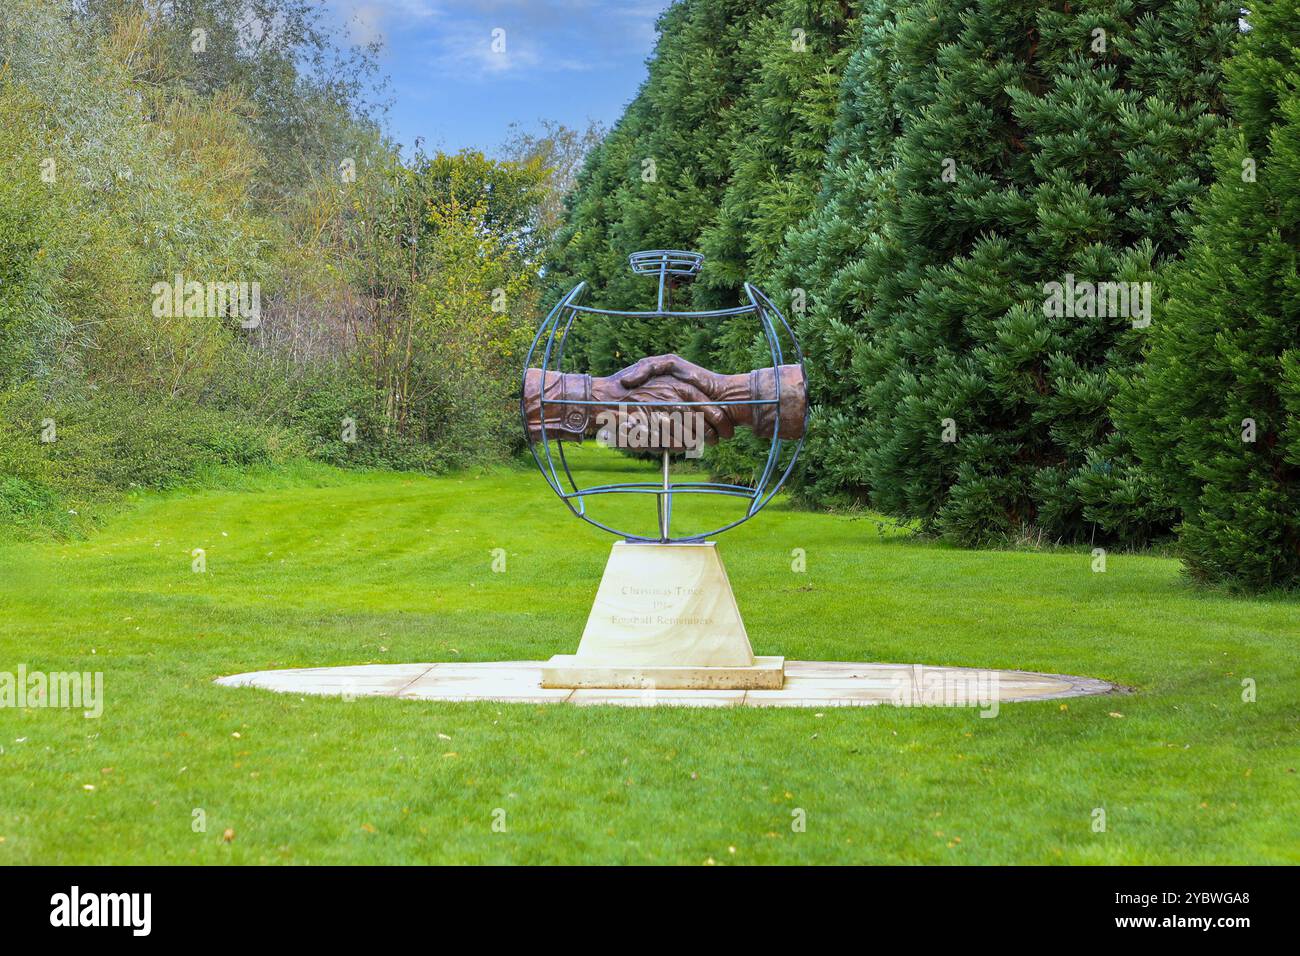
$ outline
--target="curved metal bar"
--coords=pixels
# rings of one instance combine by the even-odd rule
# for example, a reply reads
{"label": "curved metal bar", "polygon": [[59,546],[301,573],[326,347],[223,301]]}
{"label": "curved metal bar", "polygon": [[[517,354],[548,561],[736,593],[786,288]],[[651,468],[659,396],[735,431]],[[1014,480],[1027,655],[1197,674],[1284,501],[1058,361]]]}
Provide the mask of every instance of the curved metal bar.
{"label": "curved metal bar", "polygon": [[629,399],[615,403],[607,401],[586,400],[542,401],[542,405],[591,406],[604,407],[614,404],[630,407],[691,407],[695,406],[716,407],[725,407],[751,405],[769,405],[778,404],[778,399],[735,399],[711,401],[679,401],[675,400],[643,401]]}
{"label": "curved metal bar", "polygon": [[801,437],[797,442],[789,463],[779,479],[773,488],[761,502],[755,512],[762,509],[781,488],[791,473],[795,463],[802,448],[804,439]]}
{"label": "curved metal bar", "polygon": [[[577,490],[577,483],[574,477],[566,455],[563,441],[557,442],[560,461],[565,473],[571,487]],[[584,506],[580,501],[579,515],[584,516]]]}
{"label": "curved metal bar", "polygon": [[[567,343],[567,339],[577,315],[577,297],[568,306],[569,317],[560,340],[560,348],[557,356],[556,367],[557,374],[563,375],[563,354]],[[560,460],[571,487],[577,490],[577,484],[568,461],[563,442],[561,441],[558,448]],[[539,411],[544,422],[545,394],[544,388],[539,401]],[[578,512],[580,516],[585,517],[585,501],[580,500]],[[559,319],[557,318],[555,326],[558,330]]]}
{"label": "curved metal bar", "polygon": [[736,316],[748,314],[755,311],[754,306],[743,306],[720,310],[711,310],[695,312],[689,311],[627,311],[604,309],[588,306],[575,307],[578,312],[616,317],[663,318],[711,318]]}
{"label": "curved metal bar", "polygon": [[680,538],[674,540],[686,543],[698,542],[723,533],[744,523],[753,516],[747,512],[737,519],[718,528],[702,533]]}
{"label": "curved metal bar", "polygon": [[[699,482],[684,482],[674,487],[686,488],[720,488],[752,492],[752,486],[718,482],[697,481]],[[661,486],[659,482],[641,481],[633,481],[629,482],[619,482],[591,487],[604,489],[609,488],[643,487],[656,488]]]}
{"label": "curved metal bar", "polygon": [[[520,415],[525,435],[530,451],[539,470],[557,495],[563,495],[552,467],[550,474],[544,469],[536,450],[536,443],[532,438],[528,427],[526,401],[525,396],[528,370],[532,367],[533,356],[544,333],[565,306],[578,295],[585,286],[583,281],[563,297],[541,323],[527,353],[521,380]],[[546,431],[544,416],[540,423],[542,434],[542,445],[549,445]],[[543,385],[545,379],[543,368]]]}
{"label": "curved metal bar", "polygon": [[[803,426],[803,431],[795,446],[790,460],[781,476],[772,489],[761,502],[755,512],[765,506],[779,491],[792,472],[804,444],[810,419],[811,407],[810,403],[806,405]],[[765,308],[776,314],[791,340],[807,387],[807,370],[803,352],[791,327],[781,312],[764,292],[755,285],[750,287]]]}
{"label": "curved metal bar", "polygon": [[[679,491],[684,494],[724,494],[751,497],[753,489],[748,486],[717,483],[682,483],[673,486],[675,492]],[[638,482],[628,482],[596,486],[578,490],[569,494],[576,496],[591,494],[616,493],[628,491],[657,493],[662,491],[662,483]]]}
{"label": "curved metal bar", "polygon": [[[799,365],[806,372],[805,357],[792,328],[780,310],[762,290],[756,286],[749,285],[749,287],[765,307],[777,316],[790,339],[795,350]],[[810,412],[806,409],[805,416],[805,422]]]}
{"label": "curved metal bar", "polygon": [[[528,353],[523,374],[526,387],[527,373],[541,338],[550,327],[542,367],[542,395],[545,395],[545,384],[549,363],[550,352],[562,310],[574,303],[582,295],[587,283],[581,282],[560,301],[540,326]],[[543,469],[536,451],[536,445],[528,431],[527,415],[524,397],[521,392],[521,415],[531,451],[535,462],[554,491],[576,516],[586,518],[581,510],[574,508],[562,491],[560,481],[550,450],[550,442],[544,415],[540,416],[541,441],[549,469],[549,474]],[[576,489],[576,483],[569,472],[570,485]]]}
{"label": "curved metal bar", "polygon": [[657,249],[653,250],[640,250],[629,255],[628,262],[633,272],[642,275],[655,275],[661,273],[693,277],[698,274],[704,258],[702,254],[690,251],[671,249]]}
{"label": "curved metal bar", "polygon": [[642,538],[638,536],[632,535],[612,527],[585,514],[578,514],[585,521],[600,529],[630,541],[638,541],[649,540],[658,541],[658,538],[650,539]]}
{"label": "curved metal bar", "polygon": [[[664,495],[662,484],[651,488],[625,486],[585,489],[574,492],[565,493],[565,498],[581,498],[585,497],[612,494],[625,494]],[[748,499],[752,497],[752,489],[746,488],[740,491],[717,489],[683,489],[677,485],[673,485],[673,494],[716,495],[731,497],[740,497]]]}
{"label": "curved metal bar", "polygon": [[759,510],[763,494],[780,453],[781,444],[780,433],[780,414],[781,380],[780,369],[782,362],[782,352],[777,334],[771,321],[755,296],[752,286],[746,282],[743,288],[753,304],[767,337],[774,373],[776,412],[773,417],[773,434],[769,451],[760,480],[755,485],[753,498],[746,517],[751,517]]}

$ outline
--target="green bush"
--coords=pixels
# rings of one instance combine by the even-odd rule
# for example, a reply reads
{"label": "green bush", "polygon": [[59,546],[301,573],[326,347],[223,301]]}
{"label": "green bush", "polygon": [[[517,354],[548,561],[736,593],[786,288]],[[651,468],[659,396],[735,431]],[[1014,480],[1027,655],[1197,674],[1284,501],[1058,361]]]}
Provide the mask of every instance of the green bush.
{"label": "green bush", "polygon": [[[0,395],[0,525],[11,523],[20,526],[47,525],[57,530],[86,523],[113,501],[133,491],[172,489],[213,468],[273,466],[308,454],[307,442],[290,430],[183,402],[167,402],[123,391],[106,394],[90,391],[74,400],[47,403],[31,388]],[[68,522],[68,514],[85,520]]]}

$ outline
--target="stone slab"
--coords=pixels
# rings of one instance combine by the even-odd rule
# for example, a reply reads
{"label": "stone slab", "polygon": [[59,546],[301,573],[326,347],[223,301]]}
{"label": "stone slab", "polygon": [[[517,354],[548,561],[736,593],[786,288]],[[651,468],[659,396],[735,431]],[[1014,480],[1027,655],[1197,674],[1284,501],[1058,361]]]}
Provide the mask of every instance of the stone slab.
{"label": "stone slab", "polygon": [[599,689],[719,690],[781,689],[784,678],[784,657],[756,657],[750,666],[623,666],[594,664],[577,655],[555,655],[541,670],[541,686],[545,688]]}
{"label": "stone slab", "polygon": [[733,707],[742,705],[747,693],[742,690],[687,690],[667,691],[660,689],[623,690],[599,688],[573,690],[568,702],[578,705],[607,705],[633,707],[675,706],[692,707]]}
{"label": "stone slab", "polygon": [[365,665],[319,668],[285,669],[247,673],[219,679],[217,683],[227,686],[254,686],[278,691],[314,695],[339,696],[395,696],[436,665],[425,664]]}
{"label": "stone slab", "polygon": [[217,679],[222,686],[258,688],[278,692],[342,697],[379,696],[412,700],[455,702],[485,701],[534,704],[559,703],[645,707],[668,706],[723,707],[842,707],[899,706],[984,707],[988,705],[1053,700],[1119,692],[1122,688],[1101,679],[1055,674],[909,664],[785,661],[786,684],[779,690],[670,689],[658,684],[653,688],[597,689],[543,688],[543,672],[549,661],[459,662],[417,664],[373,665],[250,672]]}

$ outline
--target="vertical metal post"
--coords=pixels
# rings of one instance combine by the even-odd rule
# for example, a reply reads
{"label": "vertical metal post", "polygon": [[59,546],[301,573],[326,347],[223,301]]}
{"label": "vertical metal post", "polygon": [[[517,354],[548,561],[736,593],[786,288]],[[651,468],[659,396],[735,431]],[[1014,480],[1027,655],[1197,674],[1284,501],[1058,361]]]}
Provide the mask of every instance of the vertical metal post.
{"label": "vertical metal post", "polygon": [[[662,482],[663,492],[657,496],[659,501],[660,536],[662,542],[668,542],[670,538],[671,504],[670,454],[667,450],[662,455]],[[670,311],[672,307],[672,287],[669,282],[668,267],[669,254],[665,253],[659,267],[658,312]]]}
{"label": "vertical metal post", "polygon": [[657,311],[661,313],[671,309],[671,286],[667,286],[668,276],[668,255],[666,252],[661,259],[659,269],[658,284]]}
{"label": "vertical metal post", "polygon": [[662,542],[669,542],[670,534],[671,505],[670,460],[670,452],[664,451],[662,455],[662,483],[663,491],[658,497],[659,501],[660,533]]}

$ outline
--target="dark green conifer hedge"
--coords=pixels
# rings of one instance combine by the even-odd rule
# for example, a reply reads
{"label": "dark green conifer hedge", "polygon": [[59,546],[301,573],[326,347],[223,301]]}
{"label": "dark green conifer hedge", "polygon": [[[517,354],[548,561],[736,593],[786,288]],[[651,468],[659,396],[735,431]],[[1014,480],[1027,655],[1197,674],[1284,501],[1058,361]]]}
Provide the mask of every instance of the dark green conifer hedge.
{"label": "dark green conifer hedge", "polygon": [[1120,393],[1115,417],[1147,470],[1174,501],[1182,515],[1178,547],[1188,570],[1195,579],[1253,589],[1300,586],[1300,175],[1300,4],[1295,0],[1270,0],[1251,6],[1248,30],[1227,67],[1229,102],[1237,125],[1215,154],[1218,181],[1198,209],[1198,227],[1183,260],[1165,274],[1145,364]]}

